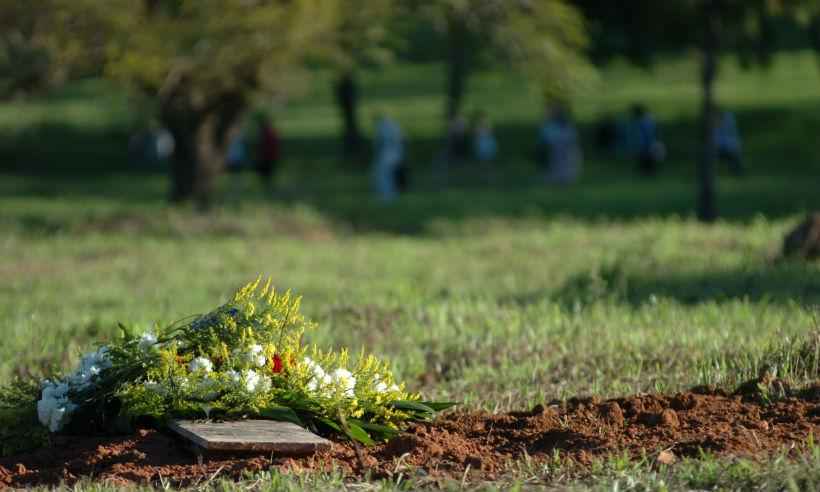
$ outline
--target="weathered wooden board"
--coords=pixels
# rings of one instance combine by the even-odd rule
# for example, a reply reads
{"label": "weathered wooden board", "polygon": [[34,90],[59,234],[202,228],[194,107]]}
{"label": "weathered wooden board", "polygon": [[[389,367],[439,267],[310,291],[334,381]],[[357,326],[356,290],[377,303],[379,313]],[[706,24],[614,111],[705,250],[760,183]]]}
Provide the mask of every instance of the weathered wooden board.
{"label": "weathered wooden board", "polygon": [[234,451],[238,452],[257,451],[270,452],[285,456],[304,455],[330,449],[331,445],[329,441],[318,436],[293,423],[265,420],[246,420],[219,422],[177,420],[170,423],[169,428],[204,451]]}

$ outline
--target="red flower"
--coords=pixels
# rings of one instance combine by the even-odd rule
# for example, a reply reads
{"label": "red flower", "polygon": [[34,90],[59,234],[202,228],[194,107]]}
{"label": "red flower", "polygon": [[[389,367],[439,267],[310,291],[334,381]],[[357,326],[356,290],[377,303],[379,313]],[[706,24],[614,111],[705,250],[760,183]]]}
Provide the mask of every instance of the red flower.
{"label": "red flower", "polygon": [[272,361],[273,367],[273,373],[281,373],[283,369],[283,363],[281,358],[278,354],[274,354]]}

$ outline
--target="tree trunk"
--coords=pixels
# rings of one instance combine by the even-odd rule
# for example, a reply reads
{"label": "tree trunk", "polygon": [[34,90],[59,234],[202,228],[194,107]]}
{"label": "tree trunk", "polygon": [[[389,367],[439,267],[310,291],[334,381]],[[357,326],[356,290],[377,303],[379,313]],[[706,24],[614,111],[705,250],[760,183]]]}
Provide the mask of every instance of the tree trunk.
{"label": "tree trunk", "polygon": [[187,104],[186,98],[174,98],[164,101],[161,113],[163,123],[175,138],[175,150],[171,165],[171,188],[169,196],[171,202],[180,203],[194,199],[201,209],[208,209],[213,201],[217,177],[224,167],[226,151],[231,139],[238,132],[240,116],[244,108],[244,101],[241,96],[230,94],[220,97],[214,104],[201,108],[194,108]]}
{"label": "tree trunk", "polygon": [[196,180],[197,161],[195,139],[196,129],[199,124],[197,116],[193,111],[188,110],[176,101],[168,101],[161,107],[161,119],[164,125],[173,136],[175,143],[174,151],[170,165],[170,185],[169,200],[173,203],[181,203],[192,199],[194,194],[194,184]]}
{"label": "tree trunk", "polygon": [[716,201],[716,182],[715,171],[716,149],[714,138],[714,129],[716,110],[714,91],[714,85],[717,78],[720,22],[717,0],[709,0],[705,10],[701,81],[702,87],[702,104],[701,125],[702,151],[698,168],[698,182],[697,215],[702,222],[713,222],[718,216]]}
{"label": "tree trunk", "polygon": [[362,150],[362,139],[358,119],[358,88],[355,79],[351,73],[347,72],[340,77],[335,86],[336,100],[342,116],[343,124],[343,147],[345,155],[348,157],[357,156]]}
{"label": "tree trunk", "polygon": [[469,73],[468,60],[468,29],[464,22],[456,18],[450,18],[448,22],[448,60],[446,115],[449,121],[461,111],[461,107]]}
{"label": "tree trunk", "polygon": [[820,14],[815,14],[812,18],[810,22],[809,29],[809,36],[811,45],[816,52],[820,54]]}

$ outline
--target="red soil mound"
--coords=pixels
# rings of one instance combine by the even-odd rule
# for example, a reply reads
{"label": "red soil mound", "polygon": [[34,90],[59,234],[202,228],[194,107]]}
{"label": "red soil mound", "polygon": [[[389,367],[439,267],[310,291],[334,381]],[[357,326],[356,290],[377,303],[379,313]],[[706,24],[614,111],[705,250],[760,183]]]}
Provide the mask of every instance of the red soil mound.
{"label": "red soil mound", "polygon": [[526,454],[536,460],[551,458],[556,449],[567,459],[583,465],[610,454],[627,452],[634,456],[656,453],[659,461],[669,464],[679,457],[696,456],[700,449],[719,455],[762,457],[787,448],[798,454],[807,436],[820,432],[820,391],[809,392],[765,406],[747,396],[695,391],[671,396],[647,395],[604,401],[594,399],[571,400],[563,406],[537,407],[531,411],[496,415],[481,412],[449,414],[441,417],[435,423],[414,425],[406,433],[386,444],[362,450],[361,461],[348,443],[337,443],[330,452],[299,459],[283,459],[266,456],[211,456],[201,465],[195,465],[192,457],[176,439],[154,430],[141,430],[134,436],[99,438],[58,437],[50,448],[23,455],[0,459],[0,485],[18,487],[37,484],[71,483],[83,476],[120,483],[155,483],[163,479],[179,485],[197,483],[215,476],[240,477],[243,473],[270,469],[291,470],[340,469],[349,475],[362,475],[368,469],[375,477],[389,477],[415,468],[431,478],[462,477],[468,468],[479,478],[492,479],[503,473],[509,461]]}

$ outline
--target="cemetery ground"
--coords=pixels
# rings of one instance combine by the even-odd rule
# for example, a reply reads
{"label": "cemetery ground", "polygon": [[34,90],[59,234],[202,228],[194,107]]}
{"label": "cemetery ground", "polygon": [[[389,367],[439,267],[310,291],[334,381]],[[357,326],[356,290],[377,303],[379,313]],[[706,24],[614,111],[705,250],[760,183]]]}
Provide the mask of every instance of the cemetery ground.
{"label": "cemetery ground", "polygon": [[575,106],[587,143],[596,117],[641,99],[657,110],[672,156],[657,181],[635,179],[632,163],[589,149],[583,182],[572,188],[550,188],[536,182],[528,159],[539,107],[521,84],[493,73],[477,76],[468,107],[485,107],[496,123],[503,157],[496,171],[454,169],[446,186],[429,164],[439,130],[439,66],[400,66],[364,76],[365,111],[390,107],[410,134],[415,189],[394,204],[383,206],[369,198],[366,164],[334,159],[336,113],[320,82],[279,117],[287,159],[274,197],[264,196],[251,176],[221,182],[222,200],[208,215],[163,203],[166,183],[162,170],[126,164],[121,151],[130,119],[123,97],[91,80],[45,99],[10,103],[0,110],[5,156],[0,191],[0,381],[69,369],[91,344],[113,339],[118,321],[146,328],[204,311],[261,271],[304,297],[303,311],[320,324],[309,340],[322,345],[364,347],[393,361],[397,377],[429,398],[462,402],[433,426],[419,425],[391,444],[364,451],[363,464],[348,444],[313,459],[272,463],[268,456],[216,461],[198,468],[162,433],[146,430],[129,437],[55,438],[52,449],[16,460],[0,458],[0,483],[53,485],[63,480],[84,490],[123,486],[277,489],[538,487],[612,489],[815,489],[820,487],[820,450],[815,441],[820,403],[814,384],[820,372],[820,264],[776,260],[782,236],[808,211],[820,207],[816,135],[820,127],[820,75],[811,54],[780,55],[769,72],[741,72],[727,61],[719,89],[720,99],[736,111],[745,138],[748,176],[733,180],[722,168],[719,185],[721,222],[705,226],[692,219],[697,98],[695,65],[689,59],[671,60],[650,73],[616,66],[606,70]]}

